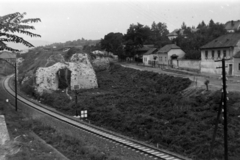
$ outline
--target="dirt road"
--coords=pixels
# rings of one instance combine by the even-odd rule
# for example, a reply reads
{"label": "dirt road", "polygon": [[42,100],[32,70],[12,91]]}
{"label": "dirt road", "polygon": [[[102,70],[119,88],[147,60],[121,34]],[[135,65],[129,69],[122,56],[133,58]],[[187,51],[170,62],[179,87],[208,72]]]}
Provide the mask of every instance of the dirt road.
{"label": "dirt road", "polygon": [[[171,75],[177,77],[181,77],[188,78],[193,81],[196,82],[196,87],[206,87],[204,83],[207,79],[210,81],[209,85],[209,89],[212,90],[218,90],[222,88],[222,81],[215,76],[211,76],[211,75],[206,76],[194,74],[188,74],[171,72],[166,70],[163,70],[159,68],[155,68],[143,66],[141,65],[137,65],[133,63],[122,63],[121,65],[124,67],[126,67],[144,71],[150,71],[155,72],[161,74],[166,74]],[[235,91],[240,92],[240,81],[230,79],[231,80],[227,81],[227,90],[230,91]],[[240,80],[240,78],[238,79]]]}

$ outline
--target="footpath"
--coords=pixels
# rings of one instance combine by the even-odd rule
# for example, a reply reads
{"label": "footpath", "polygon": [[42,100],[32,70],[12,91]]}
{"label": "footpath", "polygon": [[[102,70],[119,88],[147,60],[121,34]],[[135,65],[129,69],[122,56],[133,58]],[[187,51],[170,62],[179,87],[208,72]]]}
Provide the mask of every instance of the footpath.
{"label": "footpath", "polygon": [[[217,90],[222,88],[222,82],[220,78],[219,79],[220,75],[216,75],[205,73],[194,72],[183,70],[172,68],[164,69],[157,67],[153,67],[145,66],[141,64],[134,63],[120,62],[122,63],[118,63],[124,67],[126,67],[131,68],[143,71],[148,71],[155,72],[161,74],[165,74],[177,77],[189,78],[191,80],[196,83],[196,87],[205,87],[205,84],[204,84],[206,80],[209,80],[209,89],[212,90]],[[228,76],[227,87],[228,91],[235,91],[240,92],[240,77],[234,76]]]}

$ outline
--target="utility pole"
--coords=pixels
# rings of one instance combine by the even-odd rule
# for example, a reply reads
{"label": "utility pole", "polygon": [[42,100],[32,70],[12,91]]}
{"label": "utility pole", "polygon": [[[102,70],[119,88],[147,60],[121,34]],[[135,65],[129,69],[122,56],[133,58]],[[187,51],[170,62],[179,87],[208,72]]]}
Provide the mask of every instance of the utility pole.
{"label": "utility pole", "polygon": [[223,57],[222,62],[222,74],[223,90],[223,100],[224,116],[224,145],[225,155],[224,153],[225,160],[228,160],[228,131],[227,124],[228,126],[227,117],[227,95],[226,86],[227,88],[226,83],[226,75],[225,64],[225,60]]}
{"label": "utility pole", "polygon": [[78,96],[77,90],[75,90],[75,108],[76,116],[79,116],[77,107],[78,99],[77,94]]}
{"label": "utility pole", "polygon": [[214,142],[216,135],[216,134],[218,123],[222,108],[223,106],[223,111],[224,127],[224,159],[227,160],[228,160],[228,127],[227,106],[227,101],[228,97],[227,96],[227,92],[226,87],[227,89],[226,80],[227,82],[226,74],[226,70],[225,61],[231,59],[227,59],[223,57],[222,60],[218,60],[214,62],[222,62],[222,67],[217,67],[217,69],[220,68],[222,68],[222,75],[221,77],[223,86],[222,87],[222,95],[221,102],[218,113],[217,118],[216,125],[214,131],[212,141],[212,145],[211,143],[209,157],[211,160],[211,154],[213,147]]}

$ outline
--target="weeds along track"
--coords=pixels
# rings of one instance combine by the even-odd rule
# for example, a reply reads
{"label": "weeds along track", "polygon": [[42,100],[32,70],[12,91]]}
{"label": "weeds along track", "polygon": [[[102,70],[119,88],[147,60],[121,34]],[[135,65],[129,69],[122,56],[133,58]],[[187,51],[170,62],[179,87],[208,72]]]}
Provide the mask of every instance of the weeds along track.
{"label": "weeds along track", "polygon": [[[48,108],[47,106],[41,105],[38,104],[28,100],[28,99],[18,95],[18,101],[21,101],[25,106],[30,108],[36,110],[42,114],[45,115],[49,116],[53,118],[57,121],[61,121],[61,123],[63,123],[67,124],[70,128],[72,127],[77,128],[86,132],[89,134],[99,137],[106,141],[111,141],[111,142],[129,149],[134,151],[142,155],[142,154],[149,158],[146,159],[167,160],[190,160],[190,159],[174,153],[154,147],[139,141],[123,136],[117,134],[99,127],[93,125],[85,122],[84,121],[80,121],[58,112]],[[10,80],[9,82],[10,77],[7,77],[4,81],[3,85],[2,83],[4,89],[13,97],[14,97],[15,93],[11,88],[9,84]]]}

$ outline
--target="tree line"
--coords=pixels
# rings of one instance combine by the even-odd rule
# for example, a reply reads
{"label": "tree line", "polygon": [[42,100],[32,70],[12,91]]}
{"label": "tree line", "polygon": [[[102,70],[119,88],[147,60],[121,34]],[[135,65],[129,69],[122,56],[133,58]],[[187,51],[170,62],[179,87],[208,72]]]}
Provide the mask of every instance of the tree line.
{"label": "tree line", "polygon": [[[119,59],[125,59],[128,57],[135,57],[137,53],[136,51],[144,45],[151,44],[155,46],[156,48],[160,48],[167,44],[174,43],[180,47],[186,54],[185,59],[200,59],[200,47],[218,37],[227,33],[225,29],[224,24],[216,23],[212,20],[207,24],[203,21],[196,27],[187,26],[183,21],[182,27],[176,32],[178,34],[177,38],[170,41],[168,37],[169,31],[166,24],[161,22],[155,23],[154,21],[150,27],[139,23],[135,24],[131,24],[127,30],[126,34],[111,32],[104,36],[104,38],[100,40],[85,40],[84,38],[72,41],[68,41],[64,43],[54,43],[46,47],[53,47],[51,46],[60,47],[79,47],[83,51],[89,53],[95,50],[106,50],[107,52],[111,52],[116,55],[118,55]],[[28,30],[35,29],[34,26],[28,25],[28,23],[34,23],[42,21],[39,18],[23,19],[26,13],[21,14],[18,12],[10,14],[0,17],[0,50],[19,51],[10,47],[5,42],[10,42],[21,43],[29,47],[34,47],[33,45],[22,38],[12,33],[21,33],[27,35],[31,37],[41,37],[40,35],[27,31]]]}
{"label": "tree line", "polygon": [[196,60],[200,59],[200,47],[211,41],[216,38],[227,33],[225,29],[224,24],[216,23],[211,19],[207,25],[204,21],[198,24],[197,28],[188,26],[183,22],[181,28],[176,32],[178,36],[175,39],[171,40],[168,37],[169,31],[166,24],[161,22],[157,23],[153,22],[151,27],[139,23],[135,24],[131,24],[127,30],[127,34],[117,33],[111,32],[104,36],[104,37],[100,42],[101,49],[111,52],[119,56],[120,59],[124,59],[127,57],[133,57],[137,54],[136,51],[144,45],[153,44],[156,48],[160,48],[167,44],[173,43],[179,46],[186,54],[185,58],[188,59],[196,59]]}

